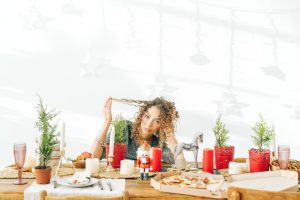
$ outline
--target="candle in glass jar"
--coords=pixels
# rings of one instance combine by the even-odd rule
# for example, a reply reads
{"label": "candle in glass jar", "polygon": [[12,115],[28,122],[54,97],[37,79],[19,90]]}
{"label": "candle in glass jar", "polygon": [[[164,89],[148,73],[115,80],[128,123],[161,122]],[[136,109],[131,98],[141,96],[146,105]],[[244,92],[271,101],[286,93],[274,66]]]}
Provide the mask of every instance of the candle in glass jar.
{"label": "candle in glass jar", "polygon": [[120,167],[120,174],[123,175],[132,175],[134,172],[134,161],[132,160],[128,160],[124,159],[126,160],[121,160]]}
{"label": "candle in glass jar", "polygon": [[162,156],[162,149],[157,147],[152,147],[152,171],[155,172],[159,172],[161,171],[162,161],[161,162]]}
{"label": "candle in glass jar", "polygon": [[93,174],[94,173],[98,173],[99,171],[99,159],[97,158],[87,158],[85,162],[86,162],[86,171],[88,171]]}
{"label": "candle in glass jar", "polygon": [[279,165],[280,169],[287,169],[289,164],[290,158],[289,160],[290,154],[290,149],[289,145],[279,145],[278,148],[278,157]]}
{"label": "candle in glass jar", "polygon": [[115,130],[113,125],[111,131],[110,136],[109,151],[109,152],[108,156],[112,157],[114,152],[114,146],[115,134]]}
{"label": "candle in glass jar", "polygon": [[34,155],[29,155],[31,156],[27,156],[25,161],[24,168],[34,168],[36,165],[36,156]]}
{"label": "candle in glass jar", "polygon": [[204,148],[203,151],[203,171],[211,173],[213,173],[213,149],[208,148]]}

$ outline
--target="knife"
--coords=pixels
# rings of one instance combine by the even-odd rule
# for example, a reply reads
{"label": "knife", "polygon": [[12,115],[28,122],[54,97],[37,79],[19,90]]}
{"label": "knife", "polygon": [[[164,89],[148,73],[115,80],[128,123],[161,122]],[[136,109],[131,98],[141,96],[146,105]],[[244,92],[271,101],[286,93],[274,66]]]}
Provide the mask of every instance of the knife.
{"label": "knife", "polygon": [[87,184],[91,181],[91,177],[86,177],[88,180]]}
{"label": "knife", "polygon": [[108,188],[109,186],[110,191],[112,191],[112,186],[110,182],[107,182]]}
{"label": "knife", "polygon": [[99,181],[98,179],[98,185],[100,186],[101,190],[103,190],[103,186],[100,179]]}
{"label": "knife", "polygon": [[57,182],[56,177],[53,181],[54,186],[54,190],[56,188],[58,183]]}

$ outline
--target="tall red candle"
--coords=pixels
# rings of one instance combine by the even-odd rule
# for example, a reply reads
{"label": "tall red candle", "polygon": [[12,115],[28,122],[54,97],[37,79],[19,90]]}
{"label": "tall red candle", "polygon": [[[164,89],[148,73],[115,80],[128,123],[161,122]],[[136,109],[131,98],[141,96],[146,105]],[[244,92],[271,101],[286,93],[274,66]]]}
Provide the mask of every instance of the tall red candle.
{"label": "tall red candle", "polygon": [[203,171],[211,173],[213,173],[213,149],[208,148],[204,148],[203,151]]}
{"label": "tall red candle", "polygon": [[162,161],[161,162],[162,158],[162,149],[157,147],[152,147],[152,171],[155,172],[159,172],[161,171]]}

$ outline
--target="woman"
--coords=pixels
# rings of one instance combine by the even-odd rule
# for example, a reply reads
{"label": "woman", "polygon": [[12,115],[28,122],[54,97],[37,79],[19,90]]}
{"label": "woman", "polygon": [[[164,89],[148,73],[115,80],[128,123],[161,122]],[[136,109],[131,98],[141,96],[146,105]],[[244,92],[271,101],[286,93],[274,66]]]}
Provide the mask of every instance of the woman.
{"label": "woman", "polygon": [[98,158],[104,157],[105,150],[103,151],[104,144],[109,143],[109,138],[106,136],[112,120],[112,114],[111,110],[112,102],[114,100],[131,104],[135,104],[139,106],[139,110],[136,114],[135,120],[133,123],[128,121],[124,133],[124,138],[127,145],[126,155],[125,157],[129,159],[136,159],[136,152],[139,146],[145,141],[152,146],[156,146],[162,148],[162,158],[164,163],[174,163],[174,156],[172,151],[177,143],[178,143],[174,135],[175,123],[179,116],[174,103],[166,100],[162,97],[158,97],[150,101],[141,101],[122,99],[112,99],[110,96],[106,101],[103,108],[103,113],[105,117],[105,120],[93,144],[92,151],[93,157]]}

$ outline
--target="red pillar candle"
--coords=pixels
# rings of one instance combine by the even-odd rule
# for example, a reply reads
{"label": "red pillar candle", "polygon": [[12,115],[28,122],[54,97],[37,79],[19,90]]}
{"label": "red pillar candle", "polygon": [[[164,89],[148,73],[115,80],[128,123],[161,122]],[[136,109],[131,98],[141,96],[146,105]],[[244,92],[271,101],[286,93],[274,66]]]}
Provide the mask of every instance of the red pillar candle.
{"label": "red pillar candle", "polygon": [[213,173],[213,149],[208,148],[204,148],[203,151],[203,171],[211,173]]}
{"label": "red pillar candle", "polygon": [[161,162],[162,158],[162,149],[157,147],[152,147],[152,171],[155,172],[159,172],[161,171],[162,161]]}

